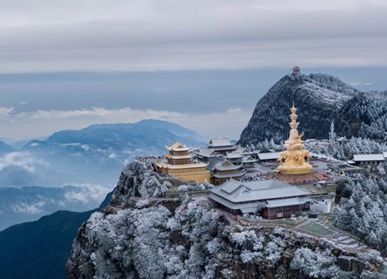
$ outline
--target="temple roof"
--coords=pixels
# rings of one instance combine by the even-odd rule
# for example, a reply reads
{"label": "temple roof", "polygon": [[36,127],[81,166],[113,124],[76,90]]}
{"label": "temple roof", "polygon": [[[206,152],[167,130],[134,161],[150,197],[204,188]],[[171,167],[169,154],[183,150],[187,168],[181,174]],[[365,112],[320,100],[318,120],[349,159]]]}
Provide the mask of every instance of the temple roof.
{"label": "temple roof", "polygon": [[252,213],[256,212],[259,205],[263,206],[266,204],[262,203],[262,204],[255,202],[239,204],[235,204],[227,200],[220,197],[213,193],[210,193],[209,198],[231,209],[238,210],[238,209],[242,211],[244,213]]}
{"label": "temple roof", "polygon": [[236,150],[233,152],[238,152],[242,154],[253,154],[253,152],[248,151],[246,148],[238,145],[235,146],[237,147]]}
{"label": "temple roof", "polygon": [[228,152],[226,156],[227,158],[231,159],[242,158],[243,156],[241,153],[237,152]]}
{"label": "temple roof", "polygon": [[227,138],[214,138],[216,139],[211,139],[208,145],[208,146],[213,147],[218,147],[233,146],[233,145],[229,139]]}
{"label": "temple roof", "polygon": [[279,152],[276,152],[272,153],[259,153],[258,156],[260,160],[271,160],[278,159],[279,157]]}
{"label": "temple roof", "polygon": [[210,157],[214,156],[214,151],[213,149],[205,148],[201,148],[196,151],[196,153],[197,155],[203,157]]}
{"label": "temple roof", "polygon": [[216,170],[221,171],[236,170],[241,168],[241,166],[238,166],[233,164],[229,161],[228,160],[224,160],[222,163],[216,166],[215,167]]}
{"label": "temple roof", "polygon": [[255,162],[259,161],[257,159],[253,159],[251,156],[247,156],[242,158],[242,163]]}
{"label": "temple roof", "polygon": [[230,172],[224,173],[214,173],[213,176],[217,178],[229,178],[240,177],[247,173],[246,172],[245,170],[240,170],[240,171],[229,173]]}
{"label": "temple roof", "polygon": [[309,195],[309,193],[302,190],[295,186],[276,180],[264,180],[248,182],[242,182],[236,181],[231,179],[227,181],[222,185],[211,190],[211,192],[233,203],[247,202],[260,201],[265,201],[273,199],[278,199],[296,197],[304,197]]}
{"label": "temple roof", "polygon": [[287,198],[287,199],[269,200],[267,203],[266,207],[269,208],[274,208],[287,206],[302,205],[309,201],[310,201],[310,199],[300,198]]}
{"label": "temple roof", "polygon": [[204,168],[209,164],[203,163],[195,163],[180,165],[172,165],[162,162],[158,162],[157,165],[158,167],[170,169],[182,169],[199,168]]}
{"label": "temple roof", "polygon": [[171,146],[165,146],[170,152],[171,150],[178,151],[188,151],[192,148],[189,147],[186,147],[186,146],[178,142],[176,142]]}
{"label": "temple roof", "polygon": [[354,159],[353,159],[355,162],[360,161],[384,161],[385,159],[384,155],[382,154],[363,154],[359,155],[354,155]]}
{"label": "temple roof", "polygon": [[178,155],[165,154],[164,157],[174,159],[190,159],[194,157],[195,155],[192,154]]}
{"label": "temple roof", "polygon": [[215,156],[211,157],[208,161],[209,162],[208,169],[213,170],[224,161],[224,158],[219,156]]}

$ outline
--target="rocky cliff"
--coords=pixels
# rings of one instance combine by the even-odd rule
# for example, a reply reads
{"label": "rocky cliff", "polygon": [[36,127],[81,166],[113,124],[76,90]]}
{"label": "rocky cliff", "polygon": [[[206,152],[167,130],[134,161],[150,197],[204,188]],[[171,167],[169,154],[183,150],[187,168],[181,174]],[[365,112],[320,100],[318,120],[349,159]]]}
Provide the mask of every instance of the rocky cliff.
{"label": "rocky cliff", "polygon": [[360,92],[335,77],[323,74],[311,74],[309,75],[297,74],[295,75],[287,75],[280,79],[274,86],[270,88],[266,95],[259,100],[256,106],[252,116],[246,127],[242,132],[239,143],[243,145],[252,144],[273,138],[277,142],[287,139],[289,130],[289,120],[290,108],[293,101],[298,109],[299,116],[298,121],[300,122],[299,131],[304,131],[307,138],[315,138],[320,139],[328,137],[329,129],[331,121],[336,119],[339,109],[349,100]]}
{"label": "rocky cliff", "polygon": [[387,274],[383,273],[383,261],[377,252],[360,254],[356,255],[343,250],[324,240],[278,228],[242,226],[228,223],[222,212],[212,207],[209,201],[204,197],[192,199],[186,195],[179,198],[168,198],[163,194],[172,186],[165,178],[153,172],[149,166],[135,160],[123,170],[119,182],[109,206],[101,212],[95,213],[82,225],[73,244],[71,255],[67,263],[67,275],[69,279],[96,278],[235,278],[241,279],[260,278],[298,278],[302,279],[317,278],[386,278]]}
{"label": "rocky cliff", "polygon": [[339,111],[335,126],[338,132],[342,135],[349,135],[357,137],[368,138],[379,140],[387,140],[387,91],[382,92],[374,92],[360,93],[345,103]]}

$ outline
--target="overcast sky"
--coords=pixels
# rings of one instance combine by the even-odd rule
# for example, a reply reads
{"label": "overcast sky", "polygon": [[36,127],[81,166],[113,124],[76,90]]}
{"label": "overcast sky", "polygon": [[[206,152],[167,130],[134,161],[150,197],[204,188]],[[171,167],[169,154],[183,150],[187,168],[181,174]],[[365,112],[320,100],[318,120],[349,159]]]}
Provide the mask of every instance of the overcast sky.
{"label": "overcast sky", "polygon": [[384,82],[387,64],[387,0],[330,0],[268,1],[238,0],[157,1],[105,0],[34,0],[0,1],[0,112],[1,136],[27,138],[47,135],[58,129],[80,128],[93,123],[108,122],[131,122],[147,118],[159,118],[177,122],[211,136],[225,135],[236,139],[247,122],[257,101],[274,82],[290,71],[292,66],[298,65],[307,72],[312,70],[339,75],[343,80],[363,89],[387,89]]}

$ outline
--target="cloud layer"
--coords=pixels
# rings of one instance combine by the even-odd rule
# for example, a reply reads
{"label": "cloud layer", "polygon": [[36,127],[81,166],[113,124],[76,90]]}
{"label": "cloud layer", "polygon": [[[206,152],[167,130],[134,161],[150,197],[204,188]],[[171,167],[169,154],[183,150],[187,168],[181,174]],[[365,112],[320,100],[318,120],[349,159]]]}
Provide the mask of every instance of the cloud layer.
{"label": "cloud layer", "polygon": [[387,57],[385,47],[387,40],[387,3],[380,0],[363,1],[357,0],[330,1],[304,0],[288,1],[282,0],[273,2],[260,0],[228,1],[191,1],[163,0],[159,1],[117,0],[112,2],[84,0],[78,1],[46,1],[3,1],[0,13],[0,48],[2,52],[0,59],[0,73],[63,71],[109,71],[113,70],[142,71],[194,69],[236,69],[256,67],[288,66],[295,64],[306,66],[368,66],[387,65]]}
{"label": "cloud layer", "polygon": [[[128,122],[132,123],[147,119],[156,119],[170,121],[192,129],[210,137],[221,136],[228,136],[234,138],[238,138],[240,133],[244,126],[248,121],[250,114],[245,112],[239,108],[231,108],[223,112],[199,114],[182,113],[164,110],[142,110],[126,107],[121,109],[94,108],[77,110],[40,110],[29,112],[16,113],[10,108],[0,108],[0,111],[9,111],[9,113],[4,113],[0,117],[4,127],[16,125],[19,128],[14,130],[8,129],[8,136],[18,138],[38,137],[44,134],[50,134],[59,130],[70,129],[79,129],[95,123],[119,123]],[[9,164],[10,160],[14,163],[30,169],[29,165],[30,161],[19,161],[19,159],[27,160],[30,157],[18,156],[21,154],[15,152],[8,156],[2,157],[0,161],[0,170],[3,161]]]}

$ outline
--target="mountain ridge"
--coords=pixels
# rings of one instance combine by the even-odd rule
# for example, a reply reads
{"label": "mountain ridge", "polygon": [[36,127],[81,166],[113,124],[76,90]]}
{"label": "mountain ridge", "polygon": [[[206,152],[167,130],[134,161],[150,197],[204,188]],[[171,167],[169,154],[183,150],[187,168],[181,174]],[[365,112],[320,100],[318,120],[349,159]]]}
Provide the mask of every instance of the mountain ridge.
{"label": "mountain ridge", "polygon": [[[271,87],[265,95],[258,101],[250,119],[247,125],[242,132],[238,142],[243,145],[254,144],[273,138],[277,142],[282,142],[288,138],[288,133],[290,109],[293,103],[297,109],[298,119],[300,123],[299,129],[300,133],[304,131],[306,138],[327,139],[332,120],[336,122],[341,117],[339,113],[349,102],[364,92],[362,92],[345,83],[338,78],[327,74],[290,74],[283,77]],[[339,129],[337,134],[342,134]]]}
{"label": "mountain ridge", "polygon": [[112,191],[105,198],[98,208],[84,212],[74,212],[61,210],[43,217],[36,221],[24,223],[12,226],[5,230],[0,232],[0,266],[1,279],[23,279],[27,278],[34,279],[65,279],[65,264],[70,253],[72,242],[77,233],[79,227],[90,217],[92,213],[96,212],[107,206],[112,196]]}

